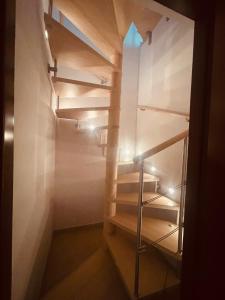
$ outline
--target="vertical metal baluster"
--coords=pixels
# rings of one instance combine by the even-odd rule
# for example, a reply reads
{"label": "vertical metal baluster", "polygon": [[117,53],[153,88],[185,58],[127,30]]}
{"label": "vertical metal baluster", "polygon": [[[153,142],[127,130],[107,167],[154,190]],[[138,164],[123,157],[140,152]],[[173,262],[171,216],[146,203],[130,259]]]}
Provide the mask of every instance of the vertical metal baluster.
{"label": "vertical metal baluster", "polygon": [[188,139],[187,136],[184,140],[183,157],[182,173],[181,188],[180,210],[179,215],[179,223],[178,242],[178,253],[181,254],[183,250],[183,231],[184,213],[185,205],[186,187],[187,164],[188,150]]}
{"label": "vertical metal baluster", "polygon": [[142,225],[142,213],[143,205],[142,207],[143,199],[144,177],[144,161],[142,160],[140,165],[139,184],[139,192],[137,218],[137,231],[136,250],[136,255],[135,272],[134,291],[135,296],[138,300],[139,294],[139,283],[140,263],[140,252],[142,245],[141,233]]}

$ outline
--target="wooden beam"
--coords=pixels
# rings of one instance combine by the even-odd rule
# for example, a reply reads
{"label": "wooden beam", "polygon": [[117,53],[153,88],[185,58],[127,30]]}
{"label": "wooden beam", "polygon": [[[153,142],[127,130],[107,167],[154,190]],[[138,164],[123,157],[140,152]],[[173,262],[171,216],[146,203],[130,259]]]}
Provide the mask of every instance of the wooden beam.
{"label": "wooden beam", "polygon": [[117,161],[118,147],[119,135],[120,113],[120,109],[121,87],[121,82],[122,56],[118,54],[115,58],[115,64],[120,71],[114,71],[112,77],[112,89],[111,93],[110,104],[111,110],[109,111],[108,126],[108,135],[107,140],[108,148],[107,146],[106,165],[106,185],[105,208],[105,224],[104,228],[106,232],[110,230],[110,225],[106,219],[114,215],[115,213],[115,203],[111,203],[116,197],[117,183],[116,185],[117,173]]}

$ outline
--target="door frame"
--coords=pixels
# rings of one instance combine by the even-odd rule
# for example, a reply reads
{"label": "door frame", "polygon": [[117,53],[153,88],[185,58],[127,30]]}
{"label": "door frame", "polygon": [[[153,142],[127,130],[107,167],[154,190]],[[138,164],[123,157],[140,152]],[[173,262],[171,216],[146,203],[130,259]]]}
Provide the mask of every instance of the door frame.
{"label": "door frame", "polygon": [[7,300],[11,299],[12,262],[12,223],[13,185],[13,154],[14,134],[13,129],[14,125],[14,79],[15,57],[15,0],[2,0],[0,4],[0,28],[1,36],[0,61],[1,79],[0,84],[1,88],[0,111],[1,116],[0,129],[0,177],[1,181],[0,190],[0,279],[0,298],[3,300]]}
{"label": "door frame", "polygon": [[184,244],[181,281],[181,300],[219,299],[224,292],[224,269],[225,265],[222,258],[225,250],[223,239],[225,230],[224,214],[225,204],[223,190],[225,179],[225,144],[224,140],[225,124],[225,39],[225,2],[221,0],[208,1],[182,0],[155,0],[158,2],[194,20],[195,24],[192,82],[190,112],[189,145],[187,179],[187,186],[184,227]]}

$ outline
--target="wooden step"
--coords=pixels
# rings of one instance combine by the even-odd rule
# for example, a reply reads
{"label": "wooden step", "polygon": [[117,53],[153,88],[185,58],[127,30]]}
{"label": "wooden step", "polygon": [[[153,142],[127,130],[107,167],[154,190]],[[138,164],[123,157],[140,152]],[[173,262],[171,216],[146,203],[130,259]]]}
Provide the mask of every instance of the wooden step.
{"label": "wooden step", "polygon": [[[164,196],[161,196],[161,197],[155,200],[151,203],[146,205],[145,207],[151,207],[163,209],[175,210],[179,210],[179,205],[174,201]],[[137,206],[139,193],[118,193],[116,200],[116,203],[121,204],[135,206]],[[143,196],[144,200],[145,201],[153,199],[156,197],[160,196],[160,194],[151,192],[144,192]]]}
{"label": "wooden step", "polygon": [[[153,295],[161,291],[165,288],[168,288],[177,285],[179,282],[174,271],[168,265],[160,256],[155,249],[151,249],[150,251],[145,253],[141,255],[140,260],[140,298],[149,295]],[[122,234],[118,232],[106,236],[106,241],[112,256],[131,299],[135,299],[134,294],[134,285],[135,263],[135,243],[131,240],[130,240]]]}
{"label": "wooden step", "polygon": [[[122,53],[122,43],[132,22],[136,24],[139,32],[142,36],[144,40],[147,38],[147,32],[152,32],[159,21],[161,17],[158,13],[152,11],[141,4],[128,0],[103,0],[105,1],[93,0],[86,1],[76,0],[71,1],[65,0],[54,0],[54,5],[78,28],[104,53],[109,57],[113,57],[114,53]],[[135,1],[138,2],[142,1]]]}
{"label": "wooden step", "polygon": [[57,109],[56,112],[57,117],[60,118],[68,119],[83,120],[90,119],[104,116],[108,114],[109,107],[88,107],[86,108],[79,108],[61,109]]}
{"label": "wooden step", "polygon": [[131,160],[129,161],[120,161],[116,164],[119,166],[129,165],[133,165],[135,163]]}
{"label": "wooden step", "polygon": [[104,58],[92,48],[82,41],[72,33],[68,30],[61,24],[56,21],[47,14],[45,14],[44,18],[48,35],[49,43],[53,58],[57,60],[58,66],[62,66],[71,68],[76,69],[83,69],[95,74],[96,75],[101,76],[110,80],[111,78],[111,73],[115,67],[109,61]]}
{"label": "wooden step", "polygon": [[[134,183],[138,183],[139,181],[139,172],[132,172],[134,173],[130,173],[119,175],[117,181],[118,184]],[[144,173],[144,182],[158,182],[159,180],[160,179],[155,176],[147,173]]]}
{"label": "wooden step", "polygon": [[[177,228],[177,225],[170,222],[158,219],[146,217],[143,217],[142,226],[142,237],[145,242],[151,244],[172,231]],[[108,220],[113,224],[126,231],[132,234],[132,235],[136,235],[137,227],[137,219],[135,215],[123,213],[117,213],[114,217],[110,217]],[[178,234],[178,230],[174,233],[154,246],[170,255],[177,257],[176,252],[177,254]]]}
{"label": "wooden step", "polygon": [[55,89],[57,95],[61,98],[74,98],[79,96],[92,97],[109,97],[111,88],[110,86],[103,85],[86,82],[57,77],[52,77],[52,79]]}

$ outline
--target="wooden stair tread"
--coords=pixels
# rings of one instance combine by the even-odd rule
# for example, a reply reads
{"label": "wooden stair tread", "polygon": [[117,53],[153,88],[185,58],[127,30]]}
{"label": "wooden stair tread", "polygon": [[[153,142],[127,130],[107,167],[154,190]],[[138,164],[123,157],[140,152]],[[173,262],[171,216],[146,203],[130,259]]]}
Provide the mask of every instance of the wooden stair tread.
{"label": "wooden stair tread", "polygon": [[[177,225],[170,222],[158,219],[146,217],[143,217],[142,228],[142,237],[145,242],[150,244],[156,241],[163,236],[167,234],[176,228],[177,228]],[[124,213],[117,213],[114,217],[110,217],[108,220],[115,225],[132,234],[136,236],[137,224],[137,219],[135,215]],[[177,230],[175,233],[163,240],[157,244],[157,248],[161,249],[167,253],[174,256],[177,252],[178,234]]]}
{"label": "wooden stair tread", "polygon": [[79,96],[92,97],[109,97],[111,88],[110,86],[103,85],[80,81],[57,77],[52,77],[52,79],[55,89],[57,95],[61,98],[74,98]]}
{"label": "wooden stair tread", "polygon": [[73,119],[79,120],[90,119],[103,116],[108,114],[109,107],[88,107],[86,108],[76,108],[62,109],[58,109],[56,110],[56,114],[58,118]]}
{"label": "wooden stair tread", "polygon": [[[117,182],[118,184],[133,183],[138,183],[139,181],[139,172],[132,172],[134,173],[129,173],[123,174],[118,176]],[[144,173],[144,182],[154,182],[159,181],[159,177],[158,179],[156,176],[146,173]]]}
{"label": "wooden stair tread", "polygon": [[117,164],[118,166],[131,165],[135,163],[131,160],[132,161],[119,161]]}
{"label": "wooden stair tread", "polygon": [[[166,288],[171,287],[179,283],[174,271],[170,268],[154,249],[150,249],[152,250],[147,253],[142,254],[140,258],[140,296],[142,297],[154,294],[160,291],[164,288],[164,283]],[[106,240],[108,246],[115,263],[119,271],[126,288],[129,294],[131,299],[135,299],[134,296],[134,285],[135,263],[135,243],[134,243],[122,235],[117,232],[115,234],[107,235]],[[165,277],[168,270],[168,276],[165,285]]]}
{"label": "wooden stair tread", "polygon": [[93,49],[81,40],[68,30],[61,24],[56,21],[47,14],[45,13],[44,17],[47,30],[48,30],[49,42],[50,48],[53,56],[57,61],[58,65],[75,69],[83,69],[95,74],[106,78],[110,80],[111,78],[111,73],[114,68],[113,64],[112,64]]}
{"label": "wooden stair tread", "polygon": [[[155,200],[151,203],[145,206],[146,207],[152,207],[166,209],[175,210],[179,210],[179,208],[178,204],[174,201],[164,196],[161,196],[161,197]],[[139,193],[118,193],[116,200],[116,203],[120,204],[124,204],[128,205],[137,206]],[[150,200],[160,195],[158,193],[148,192],[144,192],[143,197],[144,197],[144,201]]]}

